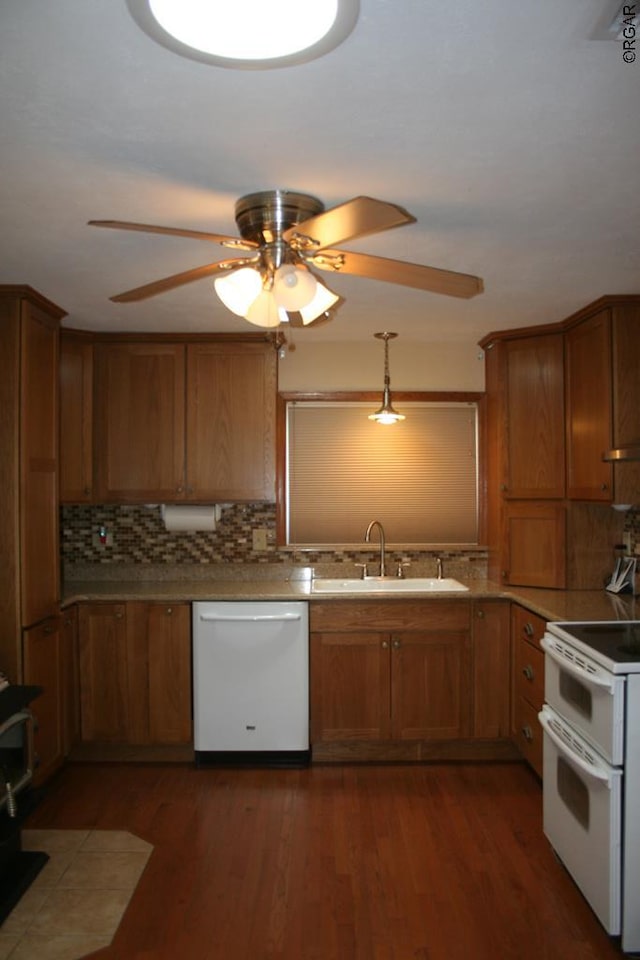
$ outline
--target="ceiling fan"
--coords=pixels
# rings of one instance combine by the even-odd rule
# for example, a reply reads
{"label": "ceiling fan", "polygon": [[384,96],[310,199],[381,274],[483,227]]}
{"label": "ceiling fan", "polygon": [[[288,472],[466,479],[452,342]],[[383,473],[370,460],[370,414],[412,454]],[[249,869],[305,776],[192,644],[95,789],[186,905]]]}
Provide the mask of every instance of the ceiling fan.
{"label": "ceiling fan", "polygon": [[483,292],[483,282],[479,277],[422,265],[338,249],[334,245],[369,234],[414,222],[415,218],[398,205],[365,196],[359,196],[328,210],[316,197],[292,191],[270,190],[250,194],[238,199],[235,208],[235,217],[240,237],[234,237],[201,231],[111,220],[91,220],[88,225],[193,238],[220,244],[235,251],[246,251],[247,255],[220,260],[137,287],[109,298],[116,303],[138,301],[209,276],[213,276],[217,294],[229,309],[258,326],[275,327],[284,321],[299,326],[330,319],[341,298],[323,284],[310,268],[331,273],[351,274],[450,296],[469,298]]}

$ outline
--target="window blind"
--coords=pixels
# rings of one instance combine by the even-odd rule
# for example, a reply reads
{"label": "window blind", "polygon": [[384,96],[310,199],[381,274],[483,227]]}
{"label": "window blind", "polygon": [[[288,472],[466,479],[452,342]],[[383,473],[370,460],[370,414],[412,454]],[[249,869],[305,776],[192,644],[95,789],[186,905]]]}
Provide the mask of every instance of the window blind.
{"label": "window blind", "polygon": [[287,404],[287,541],[293,545],[362,543],[367,525],[373,518],[381,521],[389,542],[412,544],[476,544],[478,537],[477,405],[473,403],[431,402],[401,404],[407,419],[388,427],[368,420],[371,404],[351,401],[330,402],[296,401]]}

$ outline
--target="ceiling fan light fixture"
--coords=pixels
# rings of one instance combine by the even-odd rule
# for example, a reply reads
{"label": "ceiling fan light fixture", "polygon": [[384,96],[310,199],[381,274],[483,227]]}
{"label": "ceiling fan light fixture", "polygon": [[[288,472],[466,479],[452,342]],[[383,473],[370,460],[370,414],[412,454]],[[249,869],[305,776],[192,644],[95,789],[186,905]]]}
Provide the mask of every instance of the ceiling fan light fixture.
{"label": "ceiling fan light fixture", "polygon": [[392,332],[375,333],[374,336],[378,339],[382,339],[384,343],[385,358],[384,363],[384,383],[382,401],[381,407],[376,411],[368,416],[368,419],[384,425],[389,425],[407,419],[404,415],[395,410],[392,404],[390,382],[388,352],[388,341],[397,337],[397,334]]}
{"label": "ceiling fan light fixture", "polygon": [[271,0],[245,0],[241,3],[231,3],[227,0],[126,0],[130,13],[145,32],[162,45],[181,55],[215,65],[247,69],[260,69],[291,65],[308,61],[327,53],[342,42],[355,26],[359,10],[359,0]]}
{"label": "ceiling fan light fixture", "polygon": [[238,270],[231,271],[214,279],[214,287],[219,298],[230,311],[239,316],[245,317],[249,308],[262,291],[262,279],[259,271],[251,267],[245,267]]}

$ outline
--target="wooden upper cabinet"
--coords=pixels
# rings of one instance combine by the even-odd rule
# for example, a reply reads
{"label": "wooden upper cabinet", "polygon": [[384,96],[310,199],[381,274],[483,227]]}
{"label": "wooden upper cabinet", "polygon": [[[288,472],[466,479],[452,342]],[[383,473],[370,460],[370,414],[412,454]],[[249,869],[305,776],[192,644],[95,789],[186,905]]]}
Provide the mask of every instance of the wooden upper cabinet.
{"label": "wooden upper cabinet", "polygon": [[76,503],[91,502],[93,495],[93,467],[92,463],[93,415],[93,344],[86,334],[62,330],[60,342],[60,498],[61,503]]}
{"label": "wooden upper cabinet", "polygon": [[276,354],[271,344],[247,342],[201,342],[187,344],[166,342],[98,343],[96,347],[96,412],[95,427],[96,501],[151,502],[273,501],[275,497],[275,444]]}
{"label": "wooden upper cabinet", "polygon": [[611,310],[606,308],[570,328],[566,334],[567,462],[567,494],[570,499],[610,501],[613,495],[613,470],[611,464],[603,461],[603,453],[612,446],[612,371]]}
{"label": "wooden upper cabinet", "polygon": [[[614,306],[612,324],[613,373],[613,447],[640,446],[640,305],[636,303],[626,303]],[[616,502],[637,504],[640,500],[640,461],[618,461],[613,464],[614,478],[614,496]]]}
{"label": "wooden upper cabinet", "polygon": [[181,344],[158,342],[135,342],[131,343],[99,343],[96,347],[96,445],[97,499],[101,501],[135,502],[168,501],[184,498],[185,347]]}
{"label": "wooden upper cabinet", "polygon": [[566,584],[566,511],[564,503],[544,501],[509,501],[505,510],[503,532],[502,559],[504,567],[500,574],[502,582],[512,585],[557,588],[564,588]]}
{"label": "wooden upper cabinet", "polygon": [[188,498],[198,500],[273,501],[275,497],[275,446],[276,352],[270,344],[229,343],[196,343],[187,347],[187,488]]}
{"label": "wooden upper cabinet", "polygon": [[564,463],[564,398],[563,343],[562,334],[550,334],[507,341],[505,345],[505,371],[506,465],[505,497],[521,499],[562,498],[565,490]]}

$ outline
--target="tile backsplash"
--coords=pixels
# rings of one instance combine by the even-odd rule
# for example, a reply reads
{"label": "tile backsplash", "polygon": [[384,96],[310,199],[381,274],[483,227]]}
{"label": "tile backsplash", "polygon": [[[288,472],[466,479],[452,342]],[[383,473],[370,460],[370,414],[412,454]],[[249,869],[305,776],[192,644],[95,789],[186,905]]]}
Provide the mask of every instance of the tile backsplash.
{"label": "tile backsplash", "polygon": [[[99,505],[65,506],[61,508],[61,553],[65,572],[74,567],[93,564],[108,565],[153,565],[266,564],[308,565],[315,563],[348,563],[368,561],[375,562],[379,550],[279,550],[276,544],[276,512],[273,504],[229,504],[223,508],[215,532],[176,533],[167,531],[163,523],[159,506],[129,506]],[[486,577],[487,553],[483,548],[461,549],[439,549],[427,550],[388,550],[390,562],[429,560],[441,555],[448,562],[450,575],[456,575],[451,568],[454,563],[458,575],[473,579]],[[265,550],[254,550],[253,533],[256,529],[267,530],[267,545]],[[99,543],[99,533],[102,529],[109,541],[105,544]]]}

